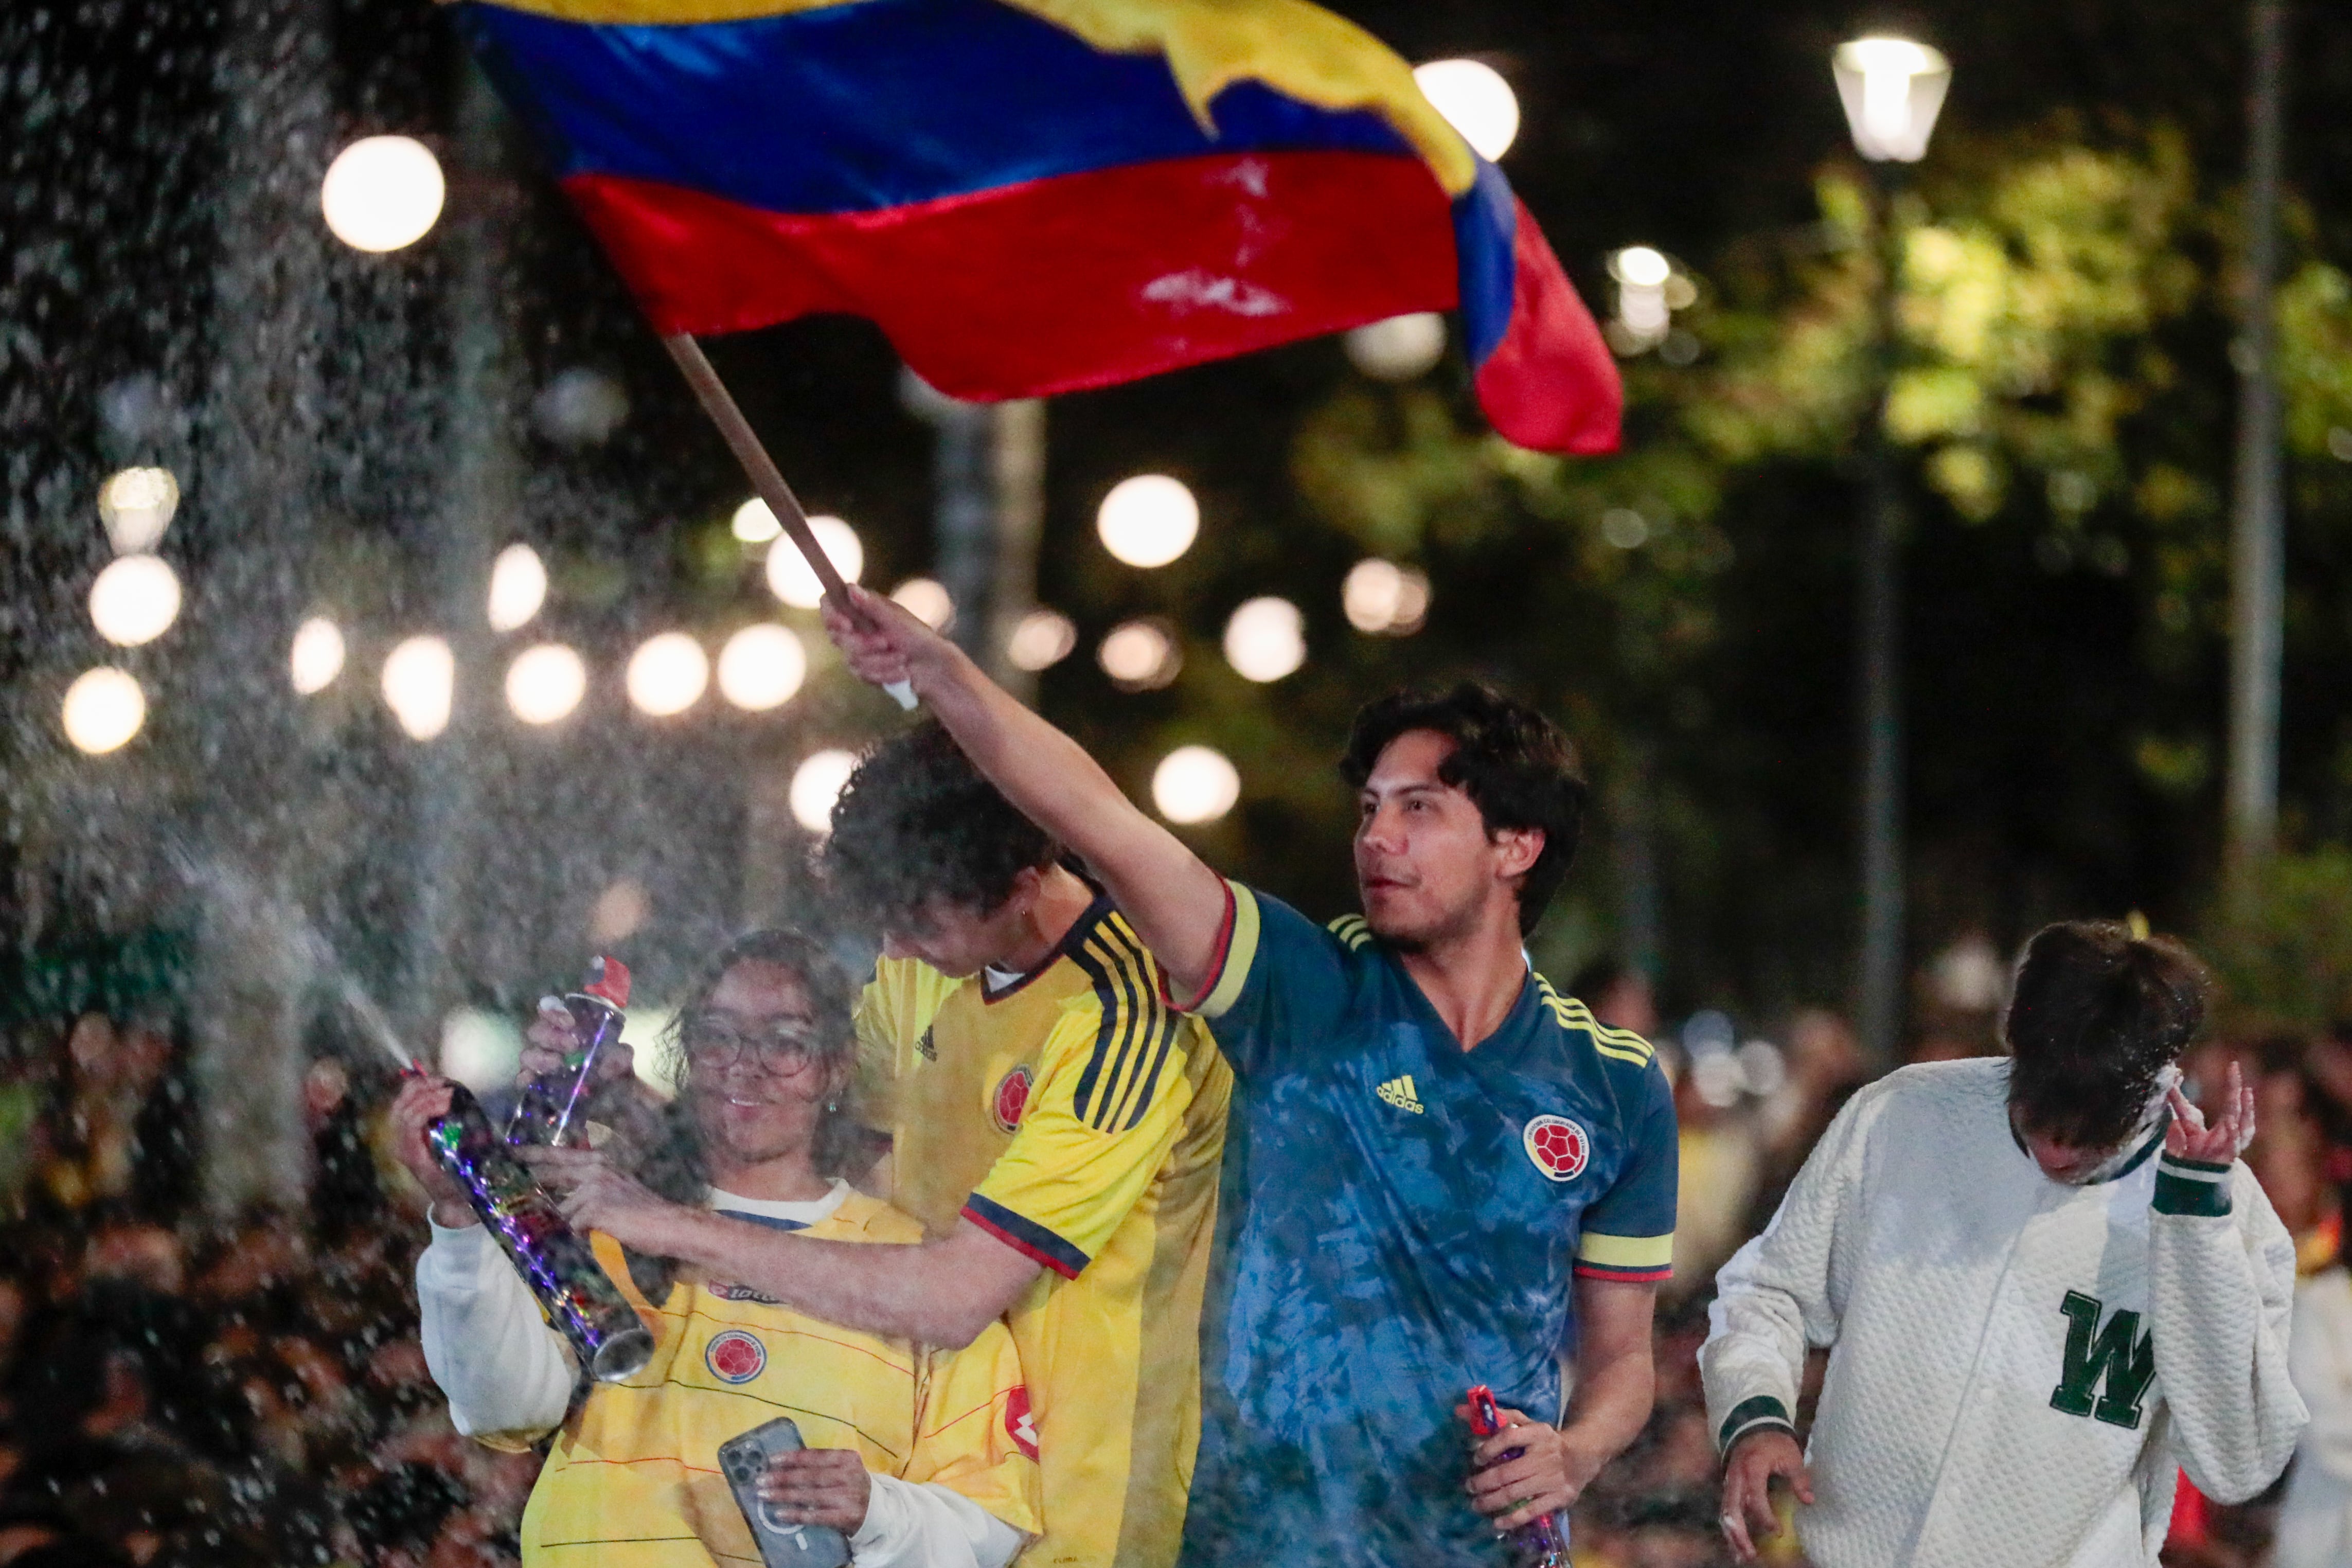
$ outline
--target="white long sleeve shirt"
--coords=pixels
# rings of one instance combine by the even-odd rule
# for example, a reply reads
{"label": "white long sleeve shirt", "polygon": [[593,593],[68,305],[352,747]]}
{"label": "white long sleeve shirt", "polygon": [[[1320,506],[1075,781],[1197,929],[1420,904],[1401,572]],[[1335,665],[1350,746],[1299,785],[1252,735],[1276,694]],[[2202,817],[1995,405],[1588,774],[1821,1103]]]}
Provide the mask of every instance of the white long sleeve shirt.
{"label": "white long sleeve shirt", "polygon": [[2297,1288],[2289,1359],[2295,1386],[2311,1411],[2280,1511],[2273,1561],[2273,1568],[2341,1568],[2352,1560],[2352,1276],[2341,1265],[2320,1272]]}
{"label": "white long sleeve shirt", "polygon": [[2102,1568],[2158,1563],[2179,1466],[2208,1496],[2232,1502],[2260,1492],[2283,1468],[2307,1416],[2288,1376],[2287,1340],[2294,1268],[2293,1243],[2244,1165],[2198,1165],[2162,1155],[2160,1130],[2105,1181],[2071,1187],[2047,1179],[2010,1131],[2005,1059],[1980,1059],[1907,1068],[1856,1094],[1815,1149],[1769,1227],[1723,1268],[1701,1363],[1711,1423],[1722,1448],[1759,1426],[1790,1427],[1808,1346],[1831,1352],[1808,1455],[1818,1502],[1798,1513],[1799,1538],[1819,1568]]}
{"label": "white long sleeve shirt", "polygon": [[[453,1425],[467,1436],[549,1432],[563,1423],[576,1383],[576,1364],[567,1343],[543,1319],[535,1299],[481,1225],[452,1230],[434,1225],[432,1242],[419,1258],[416,1271],[424,1352],[431,1373],[448,1402]],[[949,1488],[871,1472],[867,1517],[849,1541],[857,1568],[1003,1568],[1027,1542],[1024,1535]],[[838,1180],[826,1198],[803,1203],[755,1199],[713,1190],[711,1206],[733,1214],[811,1226],[836,1211],[851,1189]]]}

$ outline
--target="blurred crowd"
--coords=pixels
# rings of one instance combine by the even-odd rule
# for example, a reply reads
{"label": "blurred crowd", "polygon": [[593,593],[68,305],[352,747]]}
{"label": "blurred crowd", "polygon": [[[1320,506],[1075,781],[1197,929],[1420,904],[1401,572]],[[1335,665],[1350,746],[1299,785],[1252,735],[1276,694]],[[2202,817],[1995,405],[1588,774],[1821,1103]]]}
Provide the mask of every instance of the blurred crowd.
{"label": "blurred crowd", "polygon": [[23,1025],[0,1071],[0,1563],[14,1568],[484,1568],[515,1562],[514,1526],[537,1469],[536,1457],[497,1454],[457,1436],[428,1377],[417,1337],[411,1269],[425,1232],[421,1205],[372,1142],[389,1086],[381,1074],[360,1079],[330,1055],[312,1063],[303,1086],[315,1166],[299,1203],[219,1219],[200,1203],[184,1031],[167,1016],[118,1015],[92,1011],[47,1029]]}
{"label": "blurred crowd", "polygon": [[[0,1568],[489,1567],[516,1562],[515,1527],[539,1459],[494,1452],[457,1436],[426,1373],[417,1338],[411,1269],[425,1235],[421,1199],[380,1145],[389,1080],[322,1052],[304,1079],[313,1174],[299,1203],[220,1220],[201,1203],[185,1029],[170,1013],[120,1004],[19,1028],[0,1063]],[[1700,1568],[1727,1561],[1717,1528],[1717,1464],[1696,1371],[1714,1271],[1769,1217],[1817,1137],[1870,1073],[1846,1021],[1814,1010],[1745,1040],[1723,1015],[1704,1013],[1665,1027],[1639,972],[1603,962],[1571,984],[1605,1022],[1657,1038],[1675,1075],[1683,1171],[1675,1278],[1660,1300],[1656,1407],[1644,1436],[1587,1491],[1573,1518],[1576,1562],[1586,1568]],[[2305,1279],[2341,1282],[2342,1190],[2352,1184],[2352,1026],[2316,1035],[2221,1033],[2183,1065],[2190,1098],[2221,1081],[2232,1058],[2258,1088],[2261,1133],[2246,1157],[2299,1246]],[[2176,1568],[2255,1568],[2272,1562],[2284,1488],[2244,1508],[2212,1507],[2184,1485],[2166,1561]],[[1922,1001],[1915,1060],[1994,1052],[2002,966],[1989,952],[1974,970],[1958,963]],[[1765,1560],[1786,1566],[1804,1562],[1785,1531]]]}

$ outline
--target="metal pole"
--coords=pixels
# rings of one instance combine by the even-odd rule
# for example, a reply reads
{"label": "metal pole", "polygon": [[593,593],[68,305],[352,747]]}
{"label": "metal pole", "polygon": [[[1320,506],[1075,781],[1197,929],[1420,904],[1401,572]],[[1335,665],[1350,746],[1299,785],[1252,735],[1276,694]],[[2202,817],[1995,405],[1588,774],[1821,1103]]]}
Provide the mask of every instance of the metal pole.
{"label": "metal pole", "polygon": [[1043,524],[1046,405],[1043,399],[1020,399],[1000,404],[996,409],[994,457],[996,533],[994,572],[986,647],[980,661],[994,679],[1025,702],[1034,697],[1035,675],[1013,667],[1008,654],[1015,629],[1035,605],[1037,557]]}
{"label": "metal pole", "polygon": [[1861,816],[1863,905],[1857,1031],[1869,1058],[1884,1065],[1895,1059],[1902,1023],[1906,898],[1900,621],[1900,501],[1894,458],[1884,427],[1895,353],[1895,300],[1900,252],[1891,231],[1892,205],[1884,164],[1873,166],[1882,275],[1877,293],[1873,396],[1863,435],[1864,478],[1859,534],[1858,702],[1863,782]]}
{"label": "metal pole", "polygon": [[2231,879],[2242,892],[2246,879],[2274,847],[2278,786],[2278,742],[2283,644],[2284,538],[2281,409],[2275,377],[2274,283],[2278,262],[2278,213],[2282,159],[2286,9],[2284,0],[2253,0],[2251,9],[2250,137],[2245,240],[2245,321],[2236,355],[2241,375],[2232,545],[2232,626],[2227,842]]}
{"label": "metal pole", "polygon": [[988,661],[995,586],[996,499],[992,470],[998,411],[992,405],[942,399],[931,420],[934,430],[934,524],[936,569],[955,609],[953,639],[978,661]]}
{"label": "metal pole", "polygon": [[1624,961],[1654,983],[1661,974],[1660,890],[1656,859],[1655,749],[1647,739],[1633,739],[1626,744],[1612,792],[1611,818],[1614,822],[1621,952]]}

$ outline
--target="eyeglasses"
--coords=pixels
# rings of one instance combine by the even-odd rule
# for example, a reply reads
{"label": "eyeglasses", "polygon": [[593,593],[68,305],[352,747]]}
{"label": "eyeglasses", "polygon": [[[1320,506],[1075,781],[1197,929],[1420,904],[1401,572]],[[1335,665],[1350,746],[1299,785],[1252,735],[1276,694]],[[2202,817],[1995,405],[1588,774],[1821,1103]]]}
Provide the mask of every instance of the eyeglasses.
{"label": "eyeglasses", "polygon": [[681,1025],[680,1042],[688,1055],[719,1068],[744,1059],[770,1075],[783,1076],[797,1072],[825,1052],[824,1036],[808,1019],[794,1017],[745,1020],[726,1014],[704,1013],[691,1016]]}

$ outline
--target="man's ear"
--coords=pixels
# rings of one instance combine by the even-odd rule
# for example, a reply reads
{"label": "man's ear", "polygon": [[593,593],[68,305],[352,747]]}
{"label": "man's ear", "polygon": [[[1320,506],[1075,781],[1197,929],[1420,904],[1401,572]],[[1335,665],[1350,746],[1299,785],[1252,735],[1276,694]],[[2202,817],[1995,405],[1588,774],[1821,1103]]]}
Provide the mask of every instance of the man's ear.
{"label": "man's ear", "polygon": [[1493,833],[1491,841],[1497,851],[1496,874],[1502,878],[1514,879],[1526,875],[1540,858],[1547,841],[1545,830],[1534,827],[1500,828]]}

